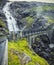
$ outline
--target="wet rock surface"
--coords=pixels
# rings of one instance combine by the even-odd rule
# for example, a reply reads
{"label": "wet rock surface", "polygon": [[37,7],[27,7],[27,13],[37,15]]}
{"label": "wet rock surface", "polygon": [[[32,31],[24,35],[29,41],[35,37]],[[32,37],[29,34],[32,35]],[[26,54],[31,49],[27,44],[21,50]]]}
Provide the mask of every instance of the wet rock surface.
{"label": "wet rock surface", "polygon": [[50,45],[50,43],[49,39],[45,36],[40,36],[38,41],[37,38],[33,44],[32,42],[32,47],[34,51],[35,52],[40,56],[44,58],[48,61],[50,65],[54,65],[54,47],[50,48],[49,43]]}
{"label": "wet rock surface", "polygon": [[[48,31],[48,30],[52,28],[48,27],[48,29],[46,30],[47,25],[51,24],[48,22],[53,22],[54,20],[54,9],[53,11],[54,4],[47,4],[49,3],[45,4],[47,3],[43,3],[29,2],[31,3],[27,2],[13,2],[10,6],[10,11],[11,9],[10,13],[13,14],[13,15],[17,22],[17,24],[19,28],[20,29],[21,29],[25,26],[27,26],[25,30],[28,29],[30,30],[25,32],[27,33],[31,32],[34,33],[31,31],[37,32],[35,31],[39,31],[40,28],[40,31],[44,30]],[[36,39],[34,42],[33,44],[32,42],[32,47],[35,52],[39,55],[44,58],[48,61],[50,65],[54,65],[54,47],[48,45],[53,44],[54,44],[54,30],[52,34],[50,32],[51,36],[51,40],[48,40],[50,39],[46,36],[42,36],[44,35],[37,37],[40,39]],[[31,61],[31,58],[25,54],[23,52],[21,59],[24,55],[24,58],[20,60],[23,61],[23,63],[23,64],[28,62]],[[2,16],[5,20],[4,16],[5,17],[2,13],[1,11],[0,16],[1,18]],[[16,51],[12,51],[17,55],[18,55],[18,52]],[[11,33],[10,39],[13,39],[11,38],[12,36],[12,34]],[[25,59],[26,61],[24,63],[24,61]],[[49,8],[50,5],[51,8]],[[32,21],[33,24],[31,24]],[[11,20],[11,17],[10,18]]]}
{"label": "wet rock surface", "polygon": [[[52,7],[53,9],[54,5],[50,3],[51,4],[46,3],[42,3],[34,2],[13,2],[10,6],[10,11],[16,19],[19,26],[22,27],[22,25],[26,25],[28,27],[27,25],[30,25],[28,23],[28,21],[32,19],[34,21],[31,21],[35,24],[31,25],[31,30],[32,29],[35,29],[37,26],[37,28],[41,26],[44,27],[45,26],[45,22],[46,24],[48,20],[46,17],[50,17],[48,16],[52,17],[53,20],[54,16],[53,17],[54,12],[53,14],[54,10],[52,9],[51,9]],[[50,5],[50,8],[49,7]],[[49,11],[50,11],[50,12],[49,13]],[[42,18],[41,19],[41,17],[42,17]],[[27,21],[27,19],[28,19],[28,20]],[[40,21],[41,21],[41,22],[40,23]],[[21,23],[18,23],[19,22]],[[35,27],[32,27],[33,26]],[[30,27],[30,26],[29,26],[29,27]]]}
{"label": "wet rock surface", "polygon": [[[50,30],[52,31],[53,30],[52,27],[53,29],[52,25],[49,24],[52,24],[48,22],[50,22],[50,19],[52,23],[54,20],[54,9],[52,9],[54,6],[54,4],[49,3],[51,4],[46,3],[42,3],[30,2],[31,3],[27,2],[13,2],[10,6],[10,10],[13,10],[11,12],[16,19],[17,20],[17,24],[21,30],[25,24],[27,26],[26,29],[23,31],[24,33],[25,36],[25,34],[30,32],[31,33],[40,31],[38,32],[42,31],[41,32],[45,30],[46,32],[47,30],[49,34],[48,38],[47,36],[43,36],[43,35],[38,37],[39,39],[38,41],[37,38],[33,44],[32,42],[32,47],[35,52],[39,55],[44,58],[48,61],[50,65],[54,65],[53,60],[54,62],[53,56],[54,58],[54,47],[52,48],[48,45],[53,44],[54,44],[54,30],[53,33],[50,33],[49,29]],[[33,24],[29,23],[27,22],[33,22],[31,23]],[[30,24],[32,25],[30,26],[29,24]],[[51,39],[52,40],[49,39],[50,37]],[[51,18],[52,16],[52,20]],[[24,31],[26,31],[25,33]],[[48,26],[49,25],[51,26]]]}

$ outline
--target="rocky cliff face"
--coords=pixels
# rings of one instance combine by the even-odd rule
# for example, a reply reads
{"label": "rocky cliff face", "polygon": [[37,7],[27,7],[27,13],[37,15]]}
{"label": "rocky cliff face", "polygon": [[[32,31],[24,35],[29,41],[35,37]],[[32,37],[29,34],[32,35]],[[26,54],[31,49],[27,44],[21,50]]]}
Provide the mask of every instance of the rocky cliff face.
{"label": "rocky cliff face", "polygon": [[[49,63],[50,63],[51,65],[54,65],[53,61],[54,61],[53,57],[54,57],[54,54],[53,54],[54,53],[54,49],[53,49],[54,47],[53,48],[49,48],[49,45],[53,43],[54,46],[54,41],[53,41],[54,40],[53,36],[54,36],[54,4],[52,4],[52,3],[48,4],[48,3],[38,3],[38,2],[14,2],[10,4],[10,7],[9,8],[11,9],[9,10],[12,15],[14,18],[15,19],[20,30],[22,30],[25,25],[25,29],[23,30],[23,33],[25,35],[25,32],[26,34],[32,33],[33,34],[34,32],[38,32],[41,31],[41,32],[45,30],[48,33],[49,32],[49,34],[48,37],[46,37],[46,35],[45,36],[44,35],[38,36],[37,38],[38,38],[38,41],[35,39],[34,43],[32,43],[32,47],[35,52],[42,57],[45,58],[46,60],[48,60]],[[2,34],[5,34],[8,33],[9,31],[8,31],[7,21],[6,21],[6,18],[2,10],[3,5],[6,3],[6,1],[4,2],[4,0],[3,1],[1,1],[1,7],[0,7],[0,32],[2,32]],[[10,40],[12,36],[12,33],[10,37]],[[9,18],[11,22],[11,17]],[[4,4],[2,4],[2,2],[4,2]],[[51,40],[47,38],[51,38]],[[14,23],[14,20],[13,23]],[[37,44],[37,43],[39,43]],[[49,30],[50,30],[50,31]],[[12,32],[13,33],[13,32]],[[20,32],[19,32],[20,33]],[[29,36],[29,35],[28,35]]]}
{"label": "rocky cliff face", "polygon": [[[53,18],[54,18],[54,4],[52,4],[50,3],[49,5],[48,3],[37,3],[37,2],[14,2],[10,5],[10,10],[11,10],[11,12],[17,21],[18,24],[21,24],[19,25],[21,28],[23,25],[27,25],[27,28],[29,26],[29,27],[32,26],[32,23],[34,23],[35,21],[38,22],[38,21],[44,22],[42,24],[39,22],[39,25],[41,25],[42,26],[43,25],[44,27],[45,23],[47,23],[48,24],[48,22],[53,22],[54,20]],[[38,26],[38,24],[36,26]],[[50,21],[50,20],[52,20]],[[46,21],[47,21],[47,22]],[[21,26],[20,25],[21,25]]]}
{"label": "rocky cliff face", "polygon": [[[49,5],[48,3],[36,3],[36,2],[14,2],[10,5],[10,9],[11,11],[10,11],[13,15],[14,16],[17,22],[18,26],[21,30],[23,27],[26,26],[26,28],[24,29],[24,31],[28,31],[26,33],[28,33],[34,31],[35,32],[36,30],[40,29],[41,32],[42,30],[48,31],[49,32],[49,35],[51,35],[49,36],[50,39],[50,36],[51,36],[51,40],[48,39],[46,36],[43,35],[43,36],[40,36],[41,37],[39,41],[36,41],[33,43],[33,46],[32,46],[33,50],[42,57],[49,61],[48,61],[51,65],[53,65],[54,63],[53,62],[54,61],[52,57],[54,56],[54,54],[53,54],[54,52],[53,48],[50,48],[49,45],[52,44],[53,41],[51,41],[52,40],[54,39],[52,35],[54,34],[54,33],[51,33],[49,30],[51,29],[52,32],[54,29],[53,28],[54,27],[54,24],[53,27],[51,27],[51,24],[53,24],[54,23],[54,4],[52,4],[50,3]],[[42,42],[44,47],[42,47]],[[50,41],[52,42],[50,43]],[[42,37],[44,37],[42,38]],[[24,34],[25,34],[25,33]],[[46,37],[46,38],[45,38]],[[38,43],[38,44],[37,44]],[[54,44],[54,43],[53,43]],[[51,62],[50,62],[51,61]]]}

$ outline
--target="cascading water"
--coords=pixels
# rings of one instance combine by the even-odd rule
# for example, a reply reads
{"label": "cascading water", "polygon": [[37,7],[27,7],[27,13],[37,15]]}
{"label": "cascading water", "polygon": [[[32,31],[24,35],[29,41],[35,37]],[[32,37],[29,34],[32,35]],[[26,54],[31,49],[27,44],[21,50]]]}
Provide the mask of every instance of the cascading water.
{"label": "cascading water", "polygon": [[13,31],[13,32],[17,33],[18,29],[19,30],[17,26],[17,24],[15,19],[10,12],[10,8],[9,7],[12,2],[7,2],[4,7],[3,10],[4,15],[5,14],[8,26],[9,32]]}
{"label": "cascading water", "polygon": [[[18,30],[17,24],[15,19],[10,12],[10,8],[9,7],[12,2],[8,2],[4,5],[3,10],[4,15],[5,14],[8,27],[10,34],[12,32],[17,33],[19,29]],[[8,63],[8,49],[7,51],[8,45],[8,39],[6,38],[4,38],[4,42],[3,39],[2,39],[3,42],[1,42],[0,43],[0,50],[1,52],[0,57],[1,55],[0,60],[0,65],[7,65]],[[1,41],[1,40],[0,40],[0,41]]]}

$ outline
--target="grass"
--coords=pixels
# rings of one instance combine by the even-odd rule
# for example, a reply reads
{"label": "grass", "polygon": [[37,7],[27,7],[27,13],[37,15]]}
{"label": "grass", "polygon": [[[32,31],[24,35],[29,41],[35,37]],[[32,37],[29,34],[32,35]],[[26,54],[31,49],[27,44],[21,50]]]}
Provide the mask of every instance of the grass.
{"label": "grass", "polygon": [[41,11],[39,10],[43,11],[47,11],[54,10],[54,6],[49,6],[45,5],[43,6],[39,6],[30,8],[29,10],[32,11]]}
{"label": "grass", "polygon": [[34,21],[33,17],[28,16],[27,18],[26,16],[26,20],[29,26],[30,26]]}
{"label": "grass", "polygon": [[7,27],[6,26],[5,22],[1,19],[0,20],[0,28],[3,28],[1,29],[0,29],[0,33],[4,33],[2,35],[6,34],[7,33],[8,35],[9,32]]}
{"label": "grass", "polygon": [[47,18],[47,23],[52,24],[50,23],[54,23],[54,19],[50,16],[45,16],[46,20]]}
{"label": "grass", "polygon": [[42,7],[44,11],[54,10],[54,6],[44,6]]}
{"label": "grass", "polygon": [[34,21],[33,17],[28,16],[27,18],[26,16],[26,20],[28,24],[27,23],[27,28],[29,28],[32,24]]}
{"label": "grass", "polygon": [[0,26],[5,27],[6,26],[2,19],[0,19]]}
{"label": "grass", "polygon": [[20,39],[22,40],[18,40],[17,42],[11,41],[13,42],[9,42],[8,48],[9,52],[8,50],[9,56],[8,55],[9,62],[8,60],[8,65],[21,65],[18,55],[13,54],[10,50],[12,50],[12,49],[17,51],[21,54],[22,53],[26,53],[29,57],[30,55],[31,61],[28,63],[24,65],[49,65],[47,61],[36,54],[35,55],[31,49],[29,49],[28,45],[28,41],[27,43],[26,39]]}

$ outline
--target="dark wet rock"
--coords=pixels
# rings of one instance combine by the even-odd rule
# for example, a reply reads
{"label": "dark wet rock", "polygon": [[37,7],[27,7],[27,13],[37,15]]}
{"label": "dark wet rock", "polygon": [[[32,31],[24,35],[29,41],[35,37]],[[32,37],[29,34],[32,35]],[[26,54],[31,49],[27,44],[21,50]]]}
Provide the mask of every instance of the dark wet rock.
{"label": "dark wet rock", "polygon": [[53,44],[54,42],[54,30],[53,30],[51,39],[52,41]]}
{"label": "dark wet rock", "polygon": [[0,7],[3,7],[6,3],[8,0],[0,0]]}
{"label": "dark wet rock", "polygon": [[49,59],[50,55],[50,54],[44,51],[42,53],[43,57],[45,57],[45,58]]}
{"label": "dark wet rock", "polygon": [[[33,44],[32,42],[32,47],[35,52],[39,55],[44,58],[52,65],[53,64],[54,65],[53,62],[54,55],[53,52],[54,54],[54,49],[49,47],[49,45],[51,42],[54,43],[54,30],[53,33],[52,32],[51,34],[49,30],[53,30],[52,27],[52,25],[49,25],[48,27],[48,19],[44,18],[47,16],[48,17],[52,17],[53,19],[54,15],[54,10],[50,10],[50,9],[48,11],[48,7],[45,11],[44,8],[46,6],[50,7],[48,6],[52,7],[51,8],[54,7],[54,4],[43,3],[31,2],[13,2],[10,6],[10,11],[13,16],[14,16],[17,22],[17,24],[19,28],[20,29],[21,29],[25,26],[27,26],[23,31],[24,36],[26,37],[26,34],[32,33],[32,34],[36,32],[39,32],[46,31],[47,33],[46,35],[41,35],[39,36],[38,34],[38,38],[40,38],[40,40],[35,40]],[[21,57],[24,57],[25,55],[24,61],[23,59],[23,63],[24,63],[28,62],[28,58],[30,62],[31,58],[26,55],[27,54],[22,54]],[[11,34],[8,36],[10,37],[9,40],[12,40],[13,39],[13,35],[11,31]],[[14,51],[14,54],[18,55],[18,52],[16,51]],[[43,8],[41,11],[39,7]],[[29,26],[30,22],[32,22],[31,27],[30,24]],[[48,36],[48,32],[50,33]],[[25,59],[27,61],[24,62]],[[1,13],[0,15],[1,17]],[[50,18],[49,19],[50,21]],[[31,21],[32,20],[34,21]]]}
{"label": "dark wet rock", "polygon": [[[42,13],[42,15],[40,16],[40,18],[38,18],[37,13],[39,12],[37,11],[37,7],[41,6],[41,7],[45,7],[45,6],[52,6],[53,7],[53,4],[47,4],[47,3],[45,3],[43,4],[43,3],[38,3],[38,2],[14,2],[10,5],[10,10],[12,10],[12,12],[11,12],[13,14],[13,16],[15,16],[17,19],[22,20],[23,18],[26,18],[26,17],[33,17],[34,20],[34,22],[37,22],[33,25],[34,27],[33,28],[36,28],[37,27],[37,28],[41,26],[44,27],[46,22],[47,22],[47,19],[46,18],[43,18],[43,16],[48,14],[48,16],[51,16],[50,13],[48,11],[47,14],[43,14],[43,12],[46,13],[46,12],[44,12],[44,10],[43,11],[40,11],[40,13]],[[38,19],[35,21],[36,18]],[[51,14],[53,15],[51,11]],[[49,14],[48,13],[49,13]],[[42,18],[41,17],[42,17]],[[40,22],[41,21],[41,22]],[[31,28],[32,28],[32,27]]]}
{"label": "dark wet rock", "polygon": [[34,51],[35,52],[40,56],[44,58],[48,61],[50,65],[53,65],[54,57],[54,48],[50,48],[49,45],[50,43],[48,37],[44,35],[38,37],[40,37],[40,40],[38,42],[36,39],[35,43],[32,43],[32,47]]}

